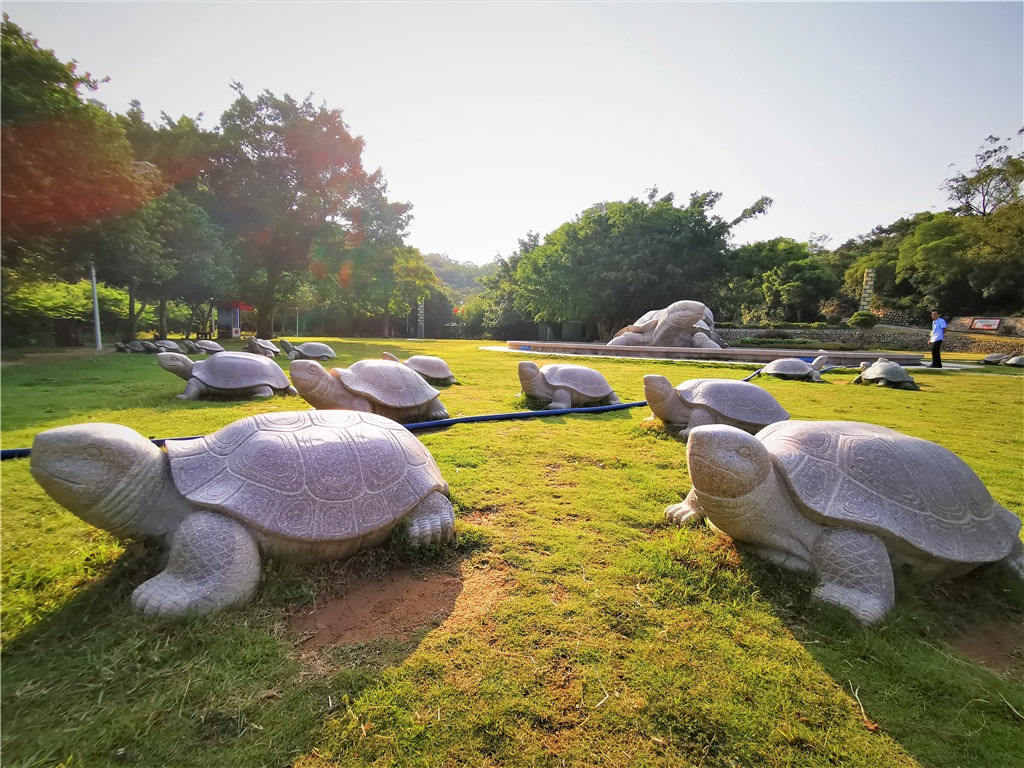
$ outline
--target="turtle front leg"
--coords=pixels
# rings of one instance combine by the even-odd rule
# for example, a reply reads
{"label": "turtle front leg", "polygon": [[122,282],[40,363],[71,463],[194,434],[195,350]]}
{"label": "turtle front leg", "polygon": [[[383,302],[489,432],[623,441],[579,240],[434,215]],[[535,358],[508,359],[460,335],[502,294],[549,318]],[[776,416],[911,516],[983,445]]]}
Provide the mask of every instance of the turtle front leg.
{"label": "turtle front leg", "polygon": [[195,400],[199,400],[207,394],[207,387],[196,378],[192,378],[187,381],[186,387],[183,393],[176,396],[178,399]]}
{"label": "turtle front leg", "polygon": [[691,408],[689,412],[689,419],[686,428],[679,432],[679,436],[685,440],[688,439],[690,432],[698,426],[711,425],[720,423],[713,412],[702,408]]}
{"label": "turtle front leg", "polygon": [[545,410],[567,409],[572,407],[571,397],[571,393],[568,389],[559,387],[555,389],[553,393],[553,398],[550,404],[546,406]]}
{"label": "turtle front leg", "polygon": [[167,565],[164,571],[140,585],[133,593],[132,602],[136,611],[145,615],[166,618],[180,618],[205,615],[215,611],[246,603],[253,597],[259,584],[261,560],[256,542],[248,530],[235,520],[213,512],[199,511],[185,519],[173,536]]}
{"label": "turtle front leg", "polygon": [[695,492],[692,489],[684,501],[667,507],[665,511],[666,518],[672,523],[680,526],[685,525],[695,525],[705,520],[705,516],[698,503]]}
{"label": "turtle front leg", "polygon": [[409,518],[409,525],[408,532],[411,539],[422,545],[437,544],[445,543],[452,539],[454,532],[454,511],[449,499],[439,492],[435,491],[430,494],[414,509]]}
{"label": "turtle front leg", "polygon": [[846,608],[863,624],[874,624],[881,620],[896,602],[892,567],[884,543],[873,534],[848,529],[826,528],[814,542],[811,558],[812,566],[822,583],[813,593],[817,599]]}

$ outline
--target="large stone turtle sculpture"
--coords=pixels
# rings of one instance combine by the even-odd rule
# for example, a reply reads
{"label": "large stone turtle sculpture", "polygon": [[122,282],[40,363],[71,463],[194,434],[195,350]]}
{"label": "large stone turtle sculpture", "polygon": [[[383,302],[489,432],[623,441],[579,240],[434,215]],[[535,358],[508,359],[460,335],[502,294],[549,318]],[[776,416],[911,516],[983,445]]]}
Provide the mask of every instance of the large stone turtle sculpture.
{"label": "large stone turtle sculpture", "polygon": [[316,409],[346,409],[375,413],[402,423],[446,419],[450,415],[438,399],[440,392],[429,385],[416,373],[400,363],[382,360],[361,360],[346,368],[333,368],[328,372],[316,361],[296,360],[289,366],[292,381],[299,394]]}
{"label": "large stone turtle sculpture", "polygon": [[412,369],[431,385],[451,385],[455,383],[455,377],[447,363],[441,357],[422,355],[414,355],[403,361],[391,353],[383,351],[382,359],[401,363]]}
{"label": "large stone turtle sculpture", "polygon": [[570,364],[549,364],[539,368],[533,361],[521,361],[518,365],[518,374],[522,387],[521,395],[550,403],[544,408],[548,410],[593,406],[604,404],[617,404],[621,401],[601,373],[585,366]]}
{"label": "large stone turtle sculpture", "polygon": [[136,610],[149,616],[174,617],[197,616],[244,603],[254,596],[260,580],[262,556],[299,560],[340,558],[382,542],[397,524],[407,520],[410,539],[417,544],[443,543],[453,538],[454,518],[447,485],[429,451],[409,431],[384,417],[349,411],[271,412],[243,418],[204,438],[166,442],[166,453],[129,427],[115,424],[81,424],[48,430],[36,436],[31,453],[31,472],[39,484],[58,502],[89,523],[121,537],[155,538],[171,546],[165,570],[136,588],[131,599]]}
{"label": "large stone turtle sculpture", "polygon": [[1015,355],[1003,361],[1002,364],[1014,367],[1024,367],[1024,355]]}
{"label": "large stone turtle sculpture", "polygon": [[994,501],[980,479],[959,457],[939,445],[872,424],[840,421],[785,421],[770,425],[753,436],[729,425],[700,426],[690,433],[686,455],[693,489],[683,502],[666,508],[668,520],[678,523],[706,520],[715,528],[782,567],[814,573],[822,582],[813,594],[821,600],[847,608],[860,621],[869,625],[882,619],[895,602],[893,568],[909,567],[915,580],[924,581],[955,577],[979,565],[1003,560],[1024,577],[1024,549],[1018,539],[1021,519]]}
{"label": "large stone turtle sculpture", "polygon": [[1010,358],[1010,355],[1003,353],[992,353],[984,357],[981,362],[986,365],[997,365],[1002,363],[1006,360]]}
{"label": "large stone turtle sculpture", "polygon": [[186,380],[186,389],[177,398],[190,400],[207,399],[238,399],[252,397],[269,397],[275,394],[298,394],[279,365],[271,359],[242,352],[223,352],[199,361],[193,361],[184,354],[169,352],[164,352],[157,355],[158,363],[165,369]]}
{"label": "large stone turtle sculpture", "polygon": [[217,342],[210,340],[199,340],[195,342],[195,344],[201,354],[213,355],[225,351],[224,347]]}
{"label": "large stone turtle sculpture", "polygon": [[915,390],[920,389],[910,374],[900,365],[885,358],[878,358],[874,363],[869,364],[865,361],[860,364],[861,373],[853,380],[853,384],[876,384],[880,386],[900,389]]}
{"label": "large stone turtle sculpture", "polygon": [[728,424],[753,434],[769,424],[789,419],[790,415],[770,393],[760,387],[744,381],[706,378],[688,380],[673,388],[666,377],[652,374],[644,376],[644,395],[654,415],[666,423],[684,428],[680,434],[684,439],[695,427],[711,424]]}
{"label": "large stone turtle sculpture", "polygon": [[325,343],[319,342],[305,342],[297,345],[292,345],[289,341],[282,339],[280,343],[283,350],[288,358],[292,360],[299,359],[307,359],[323,361],[336,358],[336,355],[333,349]]}
{"label": "large stone turtle sculpture", "polygon": [[799,358],[782,358],[772,361],[757,373],[772,376],[776,378],[791,380],[804,380],[819,383],[823,382],[819,372],[828,361],[828,356],[820,355],[810,363]]}

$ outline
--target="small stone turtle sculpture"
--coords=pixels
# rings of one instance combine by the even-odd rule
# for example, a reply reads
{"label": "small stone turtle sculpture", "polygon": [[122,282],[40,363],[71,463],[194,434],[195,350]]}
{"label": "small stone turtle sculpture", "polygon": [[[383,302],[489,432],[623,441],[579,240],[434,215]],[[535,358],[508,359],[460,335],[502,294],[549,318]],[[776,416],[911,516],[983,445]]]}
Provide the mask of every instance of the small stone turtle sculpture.
{"label": "small stone turtle sculpture", "polygon": [[412,356],[403,362],[396,356],[388,352],[382,352],[382,359],[402,363],[413,370],[429,383],[433,385],[451,385],[455,383],[455,377],[447,363],[441,358],[436,356],[416,355]]}
{"label": "small stone turtle sculpture", "polygon": [[296,360],[289,366],[292,381],[300,396],[316,409],[345,409],[375,413],[402,423],[445,419],[450,416],[439,399],[440,392],[429,385],[416,373],[402,364],[384,360],[362,360],[352,364],[349,368],[332,368],[329,372],[316,361]]}
{"label": "small stone turtle sculpture", "polygon": [[673,388],[666,377],[659,375],[644,375],[644,395],[654,415],[667,424],[684,427],[680,435],[685,438],[695,427],[711,424],[728,424],[753,434],[769,424],[789,419],[790,415],[770,393],[758,386],[744,381],[706,378],[688,380]]}
{"label": "small stone turtle sculpture", "polygon": [[757,373],[763,374],[782,379],[811,381],[817,383],[823,382],[819,372],[828,361],[828,356],[821,355],[817,357],[810,363],[798,358],[782,358],[772,361]]}
{"label": "small stone turtle sculpture", "polygon": [[269,340],[260,339],[254,336],[247,338],[246,343],[242,349],[247,352],[268,357],[274,357],[282,352],[279,348]]}
{"label": "small stone turtle sculpture", "polygon": [[533,361],[521,361],[518,365],[518,374],[522,387],[522,395],[538,400],[551,402],[544,409],[549,410],[593,406],[605,404],[617,404],[622,402],[600,372],[585,366],[570,364],[549,364],[539,368]]}
{"label": "small stone turtle sculpture", "polygon": [[1010,355],[1001,353],[992,353],[984,357],[981,362],[986,365],[997,365],[1002,363],[1006,360],[1010,358]]}
{"label": "small stone turtle sculpture", "polygon": [[865,361],[860,364],[861,373],[853,380],[853,384],[871,384],[875,383],[879,386],[901,389],[916,390],[920,389],[910,374],[901,366],[885,358],[878,358],[874,363],[870,364]]}
{"label": "small stone turtle sculpture", "polygon": [[167,441],[165,453],[132,429],[121,425],[89,423],[55,428],[36,435],[31,452],[31,472],[38,483],[56,501],[87,522],[121,537],[145,537],[170,545],[165,570],[136,588],[131,598],[135,610],[148,616],[173,617],[199,616],[250,601],[259,586],[263,556],[304,561],[342,557],[383,542],[397,524],[407,521],[410,540],[421,545],[448,542],[454,534],[454,515],[446,483],[427,448],[406,429],[384,417],[350,411],[272,412],[243,418],[201,439]]}
{"label": "small stone turtle sculpture", "polygon": [[181,353],[165,352],[157,355],[158,363],[165,369],[186,380],[187,384],[184,392],[176,397],[189,400],[208,399],[236,399],[252,397],[269,397],[275,394],[298,394],[279,365],[273,360],[242,352],[222,352],[204,360],[194,361]]}
{"label": "small stone turtle sculpture", "polygon": [[161,347],[157,345],[153,342],[148,340],[140,340],[139,344],[140,343],[144,351],[148,353],[155,354],[164,351]]}
{"label": "small stone turtle sculpture", "polygon": [[200,353],[211,355],[226,351],[224,347],[217,342],[210,340],[199,340],[194,343]]}
{"label": "small stone turtle sculpture", "polygon": [[1015,355],[1006,360],[1001,364],[1016,367],[1024,367],[1024,355]]}
{"label": "small stone turtle sculpture", "polygon": [[200,354],[200,350],[194,341],[190,339],[183,339],[178,343],[184,348],[184,352],[189,355],[196,354]]}
{"label": "small stone turtle sculpture", "polygon": [[180,352],[184,351],[182,347],[179,344],[172,340],[166,339],[157,339],[152,342],[161,349],[161,351]]}
{"label": "small stone turtle sculpture", "polygon": [[287,357],[292,360],[299,359],[313,359],[323,361],[337,357],[333,349],[325,343],[319,342],[305,342],[298,345],[292,345],[289,341],[282,339],[280,343],[283,350]]}
{"label": "small stone turtle sculpture", "polygon": [[882,619],[895,602],[893,568],[908,566],[918,582],[952,578],[985,563],[1003,561],[1024,577],[1024,548],[1018,538],[1021,519],[994,501],[980,479],[959,457],[939,445],[872,424],[856,422],[790,420],[770,425],[753,436],[729,425],[701,426],[690,432],[686,454],[693,489],[683,502],[666,508],[667,519],[680,524],[702,520],[771,561],[789,569],[813,572],[822,582],[813,594],[819,599],[848,609],[860,621],[869,625]]}
{"label": "small stone turtle sculpture", "polygon": [[144,353],[147,351],[140,340],[134,340],[126,343],[116,342],[115,347],[116,351],[127,353]]}

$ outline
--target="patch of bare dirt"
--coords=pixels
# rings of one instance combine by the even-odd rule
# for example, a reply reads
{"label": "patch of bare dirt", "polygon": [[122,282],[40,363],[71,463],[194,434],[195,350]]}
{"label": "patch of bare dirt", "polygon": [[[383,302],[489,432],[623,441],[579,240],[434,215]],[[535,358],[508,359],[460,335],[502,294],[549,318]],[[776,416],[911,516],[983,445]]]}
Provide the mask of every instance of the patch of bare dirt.
{"label": "patch of bare dirt", "polygon": [[964,655],[977,661],[998,672],[1004,672],[1024,665],[1024,625],[1008,623],[993,622],[972,627],[968,632],[948,640],[951,645]]}
{"label": "patch of bare dirt", "polygon": [[331,599],[292,619],[291,628],[302,638],[301,647],[304,656],[334,645],[346,645],[378,639],[408,640],[422,627],[462,628],[489,612],[503,598],[509,579],[507,569],[493,565],[487,569],[463,565],[458,576],[445,572],[422,572],[409,569],[394,571],[356,586],[343,597]]}

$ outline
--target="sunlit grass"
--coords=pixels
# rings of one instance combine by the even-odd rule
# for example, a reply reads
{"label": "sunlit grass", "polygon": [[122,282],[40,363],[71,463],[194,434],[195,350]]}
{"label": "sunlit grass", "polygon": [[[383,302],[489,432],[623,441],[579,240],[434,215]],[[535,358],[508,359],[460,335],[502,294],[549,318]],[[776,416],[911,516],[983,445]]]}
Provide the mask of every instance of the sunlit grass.
{"label": "sunlit grass", "polygon": [[[432,765],[981,766],[1012,765],[1020,759],[1023,666],[999,674],[961,656],[947,642],[950,632],[1024,619],[1022,586],[998,566],[920,592],[900,583],[900,604],[878,628],[862,628],[841,611],[809,603],[813,581],[749,557],[707,529],[671,529],[661,513],[689,490],[684,446],[639,408],[601,414],[470,424],[420,434],[452,487],[459,543],[421,555],[399,541],[364,556],[352,568],[369,575],[407,564],[429,573],[502,573],[501,599],[466,626],[424,627],[412,642],[379,641],[324,650],[312,662],[301,655],[288,615],[321,594],[344,594],[337,567],[271,564],[258,600],[248,608],[181,625],[147,622],[129,612],[133,587],[160,567],[154,553],[91,528],[50,501],[30,479],[27,460],[5,461],[2,468],[3,765],[351,765]],[[826,385],[758,379],[796,418],[868,420],[944,444],[973,466],[1001,504],[1023,515],[1024,383],[1019,377],[945,371],[915,371],[921,392],[854,386],[852,370],[825,373]],[[150,355],[109,355],[84,360],[23,361],[2,371],[3,448],[27,447],[40,429],[81,421],[116,421],[156,438],[204,434],[252,412],[307,408],[298,397],[228,404],[176,401],[185,383],[158,367]],[[482,342],[330,339],[341,367],[387,350],[399,355],[438,354],[449,362],[459,383],[443,390],[442,399],[453,417],[520,409],[516,353],[479,351]],[[757,367],[603,359],[582,361],[602,370],[623,401],[643,400],[642,376],[744,378]]]}

